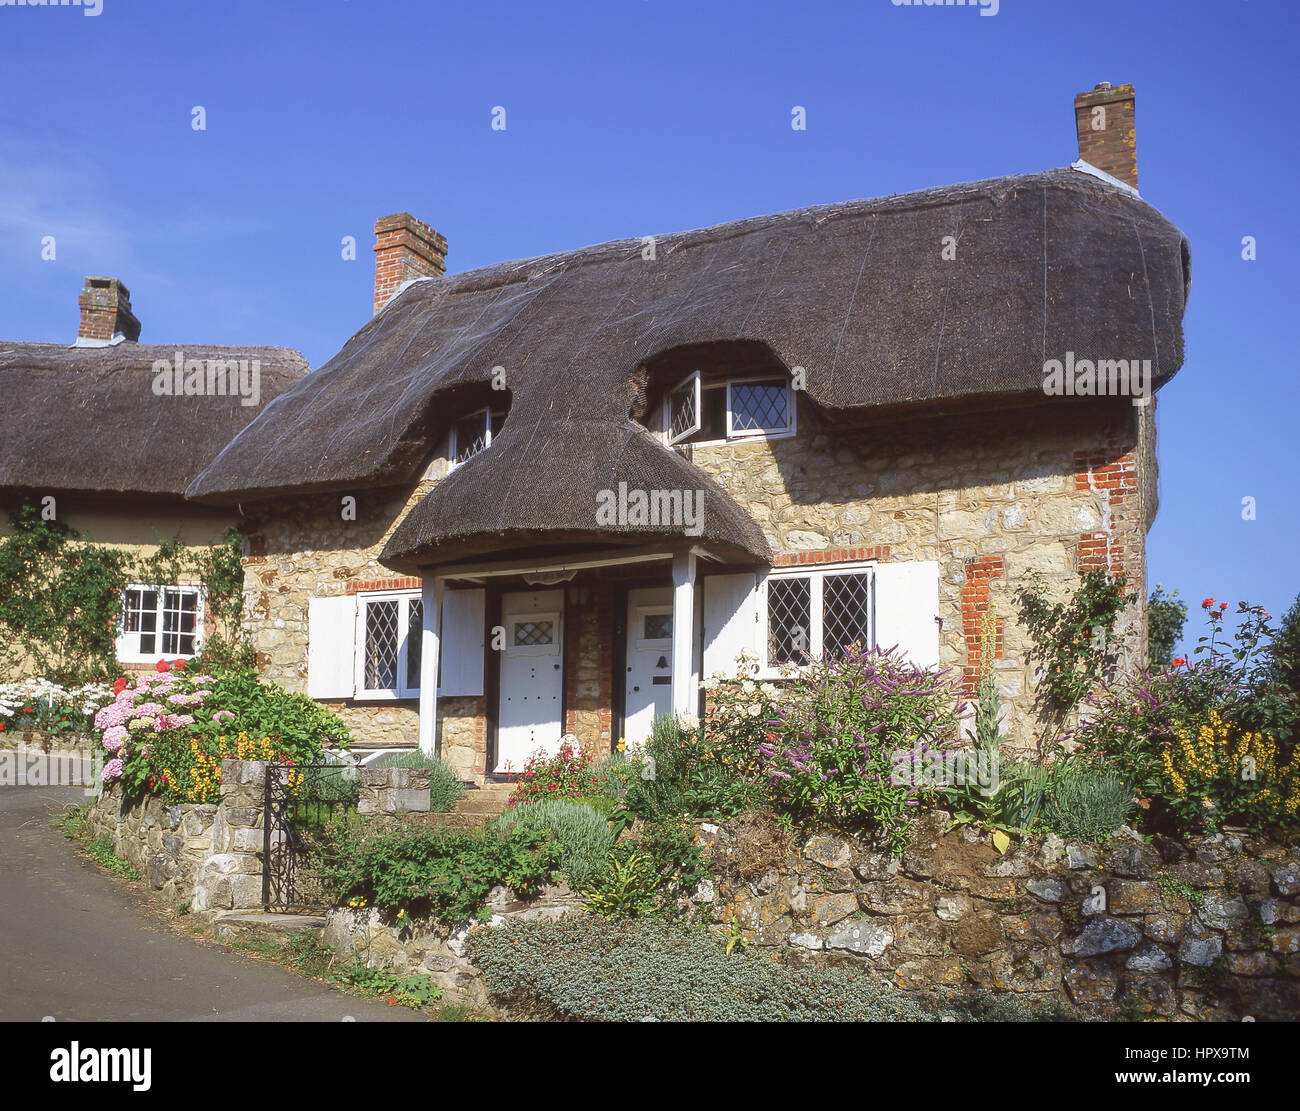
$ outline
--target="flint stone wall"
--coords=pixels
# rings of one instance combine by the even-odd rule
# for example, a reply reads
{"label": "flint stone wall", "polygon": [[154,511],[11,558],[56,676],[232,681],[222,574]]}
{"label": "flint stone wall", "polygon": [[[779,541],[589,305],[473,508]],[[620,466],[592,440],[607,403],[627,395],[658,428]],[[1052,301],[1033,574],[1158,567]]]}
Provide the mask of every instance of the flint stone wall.
{"label": "flint stone wall", "polygon": [[[850,962],[882,971],[908,991],[969,984],[997,992],[1054,994],[1102,1012],[1183,1020],[1300,1019],[1300,851],[1241,834],[1150,842],[1126,830],[1107,846],[1068,844],[1055,837],[1027,839],[1001,855],[974,830],[944,834],[949,819],[941,813],[923,814],[911,848],[898,860],[848,837],[810,837],[793,861],[746,884],[708,883],[694,898],[727,933],[735,922],[746,940],[789,961]],[[701,836],[716,859],[724,862],[735,839],[725,827],[701,824]]]}
{"label": "flint stone wall", "polygon": [[[134,866],[155,893],[171,906],[187,904],[193,913],[261,909],[265,836],[264,804],[267,761],[222,760],[221,798],[218,804],[168,804],[152,796],[126,805],[119,786],[110,787],[90,809],[87,817],[96,836],[109,836],[117,855]],[[360,813],[396,813],[404,810],[425,811],[429,809],[428,772],[420,769],[361,769]]]}
{"label": "flint stone wall", "polygon": [[492,913],[489,922],[470,921],[451,928],[429,920],[408,920],[392,925],[379,910],[338,907],[329,910],[322,937],[343,963],[358,961],[371,968],[384,968],[402,975],[425,973],[443,988],[445,1001],[487,1008],[491,1005],[481,981],[481,973],[466,956],[465,943],[472,930],[499,927],[518,921],[554,919],[583,910],[586,902],[562,883],[546,887],[534,898],[523,902],[505,887],[495,887],[490,894],[488,906]]}

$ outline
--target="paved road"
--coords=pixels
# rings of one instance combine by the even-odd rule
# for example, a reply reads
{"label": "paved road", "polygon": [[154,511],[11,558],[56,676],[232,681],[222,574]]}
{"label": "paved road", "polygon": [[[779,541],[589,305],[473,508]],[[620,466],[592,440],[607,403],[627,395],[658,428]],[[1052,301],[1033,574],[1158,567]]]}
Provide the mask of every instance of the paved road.
{"label": "paved road", "polygon": [[215,1020],[300,1021],[423,1021],[419,1013],[344,994],[271,965],[177,933],[137,889],[105,873],[80,856],[48,819],[63,803],[85,801],[80,790],[72,788],[0,787],[0,1020],[73,1020],[164,1021]]}

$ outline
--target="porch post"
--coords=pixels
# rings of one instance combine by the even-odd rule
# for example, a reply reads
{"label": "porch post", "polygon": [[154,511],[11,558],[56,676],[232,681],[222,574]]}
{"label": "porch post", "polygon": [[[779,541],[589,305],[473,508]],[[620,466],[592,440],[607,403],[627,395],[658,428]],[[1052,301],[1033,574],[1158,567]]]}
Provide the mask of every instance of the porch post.
{"label": "porch post", "polygon": [[695,609],[694,594],[696,559],[694,551],[674,554],[673,565],[672,679],[672,700],[673,712],[678,715],[695,715],[697,711],[697,693],[692,679],[694,634],[693,627]]}
{"label": "porch post", "polygon": [[444,578],[428,576],[421,578],[422,618],[419,717],[419,747],[427,755],[434,756],[436,747],[437,703],[437,680],[439,665],[441,612],[444,589]]}

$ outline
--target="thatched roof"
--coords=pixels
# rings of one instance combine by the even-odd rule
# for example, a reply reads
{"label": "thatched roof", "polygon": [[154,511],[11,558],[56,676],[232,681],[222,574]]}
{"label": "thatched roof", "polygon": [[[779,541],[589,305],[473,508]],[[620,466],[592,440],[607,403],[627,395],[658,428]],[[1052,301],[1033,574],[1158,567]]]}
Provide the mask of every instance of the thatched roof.
{"label": "thatched roof", "polygon": [[[55,343],[0,343],[0,491],[127,494],[178,498],[220,450],[274,400],[310,370],[300,353],[285,348],[140,345],[131,341],[104,347],[68,347]],[[240,396],[168,396],[154,394],[155,361],[173,363],[179,350],[188,361],[243,360],[260,360],[259,405],[242,405]]]}
{"label": "thatched roof", "polygon": [[[388,561],[436,560],[477,532],[485,550],[512,530],[569,529],[591,516],[595,490],[614,487],[644,465],[665,480],[704,485],[703,472],[647,438],[629,417],[643,397],[647,367],[677,347],[721,341],[753,341],[787,367],[804,366],[808,398],[829,410],[959,409],[973,403],[1043,403],[1043,363],[1052,357],[1151,358],[1158,385],[1183,363],[1182,318],[1188,286],[1187,244],[1178,229],[1131,191],[1070,168],[872,200],[817,207],[657,238],[654,261],[643,260],[643,241],[630,240],[413,283],[353,337],[332,360],[277,401],[225,449],[189,489],[192,497],[221,500],[410,481],[445,428],[490,381],[495,366],[504,367],[512,401],[510,416],[494,446],[443,481],[408,515],[384,553]],[[946,236],[956,238],[955,260],[942,257]]]}

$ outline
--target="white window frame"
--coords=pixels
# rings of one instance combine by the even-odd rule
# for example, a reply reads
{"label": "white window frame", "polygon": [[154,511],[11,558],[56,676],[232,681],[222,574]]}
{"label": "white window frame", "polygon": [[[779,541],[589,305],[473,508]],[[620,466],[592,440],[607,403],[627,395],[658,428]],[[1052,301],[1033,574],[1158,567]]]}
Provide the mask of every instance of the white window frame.
{"label": "white window frame", "polygon": [[[528,612],[509,615],[506,620],[507,631],[506,650],[511,656],[551,656],[559,654],[561,643],[560,613],[556,610],[547,612]],[[553,629],[552,639],[549,644],[518,645],[514,643],[516,625],[534,622],[551,621]]]}
{"label": "white window frame", "polygon": [[760,666],[761,677],[773,679],[782,677],[783,669],[788,672],[792,666],[797,672],[801,665],[773,664],[768,658],[771,643],[769,621],[768,586],[773,579],[806,578],[810,580],[809,648],[808,653],[811,659],[821,659],[824,649],[824,586],[826,578],[867,574],[869,597],[867,610],[870,647],[874,647],[877,640],[876,603],[876,560],[864,562],[821,565],[815,568],[800,566],[773,570],[764,577],[760,590],[758,615],[760,628],[761,661]]}
{"label": "white window frame", "polygon": [[[448,455],[449,471],[465,463],[488,450],[491,446],[495,430],[492,419],[492,410],[489,405],[464,414],[452,422],[449,432],[449,448]],[[468,418],[483,414],[485,418],[485,439],[483,448],[477,452],[463,460],[458,460],[458,442],[457,425]]]}
{"label": "white window frame", "polygon": [[764,429],[748,429],[736,430],[733,426],[733,388],[740,385],[782,381],[781,376],[771,375],[728,380],[726,385],[727,393],[725,415],[726,413],[727,440],[777,439],[795,436],[797,427],[796,414],[796,400],[789,381],[783,382],[786,394],[787,423],[784,428]]}
{"label": "white window frame", "polygon": [[[168,656],[175,658],[188,658],[198,653],[202,648],[204,625],[204,590],[201,584],[170,584],[162,585],[133,582],[127,584],[123,591],[122,610],[115,646],[116,659],[122,663],[153,663]],[[165,593],[169,590],[178,590],[196,594],[194,645],[193,652],[163,653],[162,644],[165,604]],[[158,595],[156,628],[157,650],[149,653],[142,653],[139,648],[139,631],[128,632],[125,627],[127,618],[126,593],[131,590],[156,591]]]}
{"label": "white window frame", "polygon": [[[661,434],[665,443],[672,446],[711,447],[738,441],[774,441],[797,436],[797,394],[786,380],[788,425],[782,430],[732,430],[732,385],[780,381],[781,375],[764,375],[709,382],[699,381],[699,372],[695,372],[664,394],[661,416]],[[726,432],[723,438],[695,441],[687,445],[684,441],[702,427],[703,411],[702,406],[704,390],[725,389],[724,415]],[[692,378],[697,378],[696,406],[697,426],[694,431],[683,433],[676,437],[671,437],[671,397]]]}
{"label": "white window frame", "polygon": [[[394,701],[420,698],[420,687],[407,684],[408,666],[410,601],[422,601],[421,590],[406,590],[363,592],[358,594],[354,662],[355,701]],[[404,603],[399,605],[398,652],[396,667],[397,686],[391,688],[369,688],[365,686],[367,650],[367,608],[371,603],[395,600]]]}
{"label": "white window frame", "polygon": [[639,650],[670,648],[672,641],[671,635],[664,638],[647,638],[642,635],[644,631],[644,618],[651,616],[671,616],[675,608],[670,604],[652,604],[634,607],[635,633],[634,641],[635,647]]}
{"label": "white window frame", "polygon": [[[685,440],[699,432],[702,425],[702,388],[700,372],[696,371],[687,376],[667,393],[665,400],[665,431],[670,446]],[[685,389],[693,390],[694,420],[691,426],[676,435],[672,435],[672,412],[673,398]]]}

